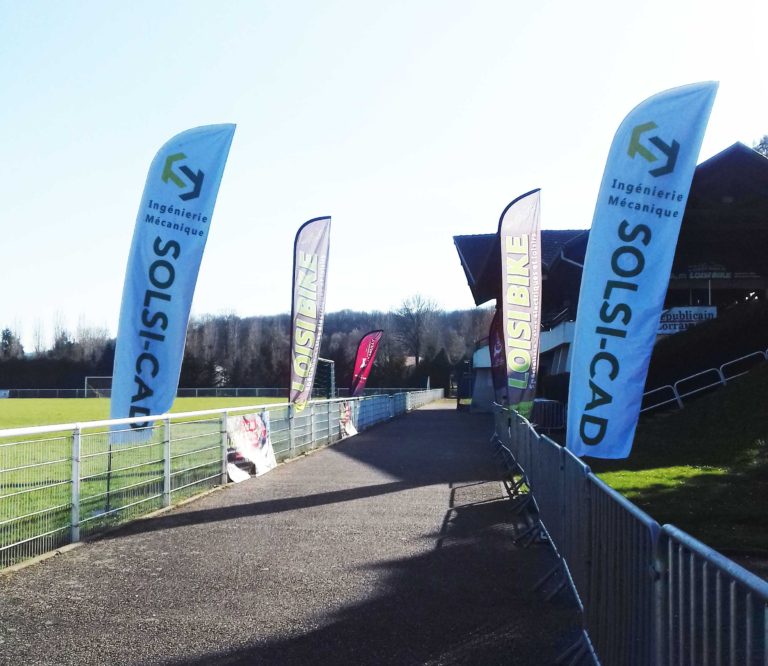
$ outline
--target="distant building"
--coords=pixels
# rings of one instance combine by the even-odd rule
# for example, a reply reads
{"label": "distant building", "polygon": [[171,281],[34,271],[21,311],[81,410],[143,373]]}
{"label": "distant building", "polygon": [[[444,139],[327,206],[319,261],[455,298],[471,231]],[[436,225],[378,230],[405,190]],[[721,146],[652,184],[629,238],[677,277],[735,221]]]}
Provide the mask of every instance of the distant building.
{"label": "distant building", "polygon": [[491,367],[491,360],[487,338],[479,343],[473,354],[472,361],[472,399],[470,409],[473,411],[490,411],[491,406],[495,398]]}
{"label": "distant building", "polygon": [[[749,299],[768,299],[768,159],[745,145],[737,143],[697,166],[695,172],[680,232],[664,306],[660,334],[676,332],[699,321],[715,316],[717,312]],[[540,377],[563,375],[568,372],[584,260],[589,234],[588,230],[542,230],[542,331],[540,349]],[[497,234],[454,236],[454,242],[476,304],[480,305],[498,298],[501,282],[501,265]]]}

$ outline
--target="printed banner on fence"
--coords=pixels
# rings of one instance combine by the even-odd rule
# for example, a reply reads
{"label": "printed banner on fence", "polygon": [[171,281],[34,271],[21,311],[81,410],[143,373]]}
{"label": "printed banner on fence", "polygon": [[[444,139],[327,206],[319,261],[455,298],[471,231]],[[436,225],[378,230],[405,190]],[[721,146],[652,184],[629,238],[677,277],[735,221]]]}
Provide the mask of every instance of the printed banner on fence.
{"label": "printed banner on fence", "polygon": [[227,432],[229,440],[229,446],[227,454],[227,462],[247,472],[258,476],[267,472],[276,467],[276,461],[271,440],[269,411],[262,411],[261,413],[233,416],[227,416]]}
{"label": "printed banner on fence", "polygon": [[519,197],[509,204],[502,214],[499,223],[499,236],[501,256],[501,290],[502,330],[506,363],[506,393],[508,404],[526,418],[530,417],[536,390],[539,348],[541,284],[540,203],[540,190],[536,189]]}
{"label": "printed banner on fence", "polygon": [[383,334],[383,330],[374,330],[363,336],[358,345],[352,380],[350,387],[350,397],[356,397],[362,395],[374,362],[380,340]]}
{"label": "printed banner on fence", "polygon": [[340,422],[340,434],[342,439],[351,436],[358,434],[357,430],[354,423],[352,403],[348,401],[343,401],[339,403],[340,407],[340,412],[339,416]]}
{"label": "printed banner on fence", "polygon": [[507,379],[507,370],[501,310],[497,308],[491,322],[488,339],[491,368],[491,373],[494,392],[494,399],[497,404],[504,405],[507,399],[506,387]]}
{"label": "printed banner on fence", "polygon": [[657,333],[663,335],[673,334],[685,331],[694,326],[703,322],[715,319],[717,316],[717,306],[688,306],[686,307],[674,307],[662,311],[658,328]]}
{"label": "printed banner on fence", "polygon": [[158,151],[150,167],[136,223],[126,271],[114,361],[110,415],[112,419],[163,414],[170,410],[177,389],[191,304],[202,256],[209,233],[216,198],[235,128],[231,123],[190,129],[175,136]]}
{"label": "printed banner on fence", "polygon": [[291,362],[290,401],[299,412],[303,410],[311,395],[319,353],[324,319],[327,270],[329,250],[331,217],[321,217],[306,222],[297,232],[294,249],[293,288],[291,327]]}
{"label": "printed banner on fence", "polygon": [[573,344],[568,409],[567,447],[575,454],[606,458],[626,458],[631,450],[650,357],[667,288],[678,235],[699,151],[718,85],[707,81],[665,91],[642,102],[623,120],[612,143],[599,192],[584,265]]}

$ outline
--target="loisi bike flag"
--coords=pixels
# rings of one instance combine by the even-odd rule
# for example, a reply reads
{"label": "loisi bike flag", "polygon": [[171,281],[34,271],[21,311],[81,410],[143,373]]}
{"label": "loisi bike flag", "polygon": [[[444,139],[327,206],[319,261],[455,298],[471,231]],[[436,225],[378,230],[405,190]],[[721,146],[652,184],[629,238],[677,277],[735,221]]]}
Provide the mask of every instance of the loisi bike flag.
{"label": "loisi bike flag", "polygon": [[499,237],[501,257],[501,333],[504,343],[506,391],[509,406],[526,418],[530,418],[536,390],[539,348],[541,285],[540,200],[540,190],[536,189],[519,197],[509,204],[502,214],[499,223]]}
{"label": "loisi bike flag", "polygon": [[[126,270],[115,353],[110,411],[111,419],[165,414],[171,407],[177,391],[191,304],[200,265],[224,168],[235,129],[233,123],[194,128],[176,135],[159,150],[151,164],[138,214]],[[142,427],[141,422],[131,427]]]}
{"label": "loisi bike flag", "polygon": [[321,217],[310,220],[301,226],[296,235],[294,249],[292,314],[291,319],[291,372],[289,400],[300,413],[310,399],[319,355],[325,311],[325,300],[331,221],[331,217]]}
{"label": "loisi bike flag", "polygon": [[648,98],[628,114],[618,129],[611,146],[599,193],[585,258],[573,344],[568,407],[567,447],[575,454],[604,458],[626,458],[630,453],[640,409],[647,371],[668,283],[680,227],[700,147],[718,86],[712,81],[672,89]]}

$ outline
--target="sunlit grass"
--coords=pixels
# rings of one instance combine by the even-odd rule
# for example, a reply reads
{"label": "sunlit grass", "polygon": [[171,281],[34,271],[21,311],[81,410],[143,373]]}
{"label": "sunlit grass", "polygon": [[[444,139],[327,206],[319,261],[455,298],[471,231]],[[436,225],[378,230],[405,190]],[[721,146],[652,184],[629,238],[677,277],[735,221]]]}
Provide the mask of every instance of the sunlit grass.
{"label": "sunlit grass", "polygon": [[[109,398],[70,399],[66,398],[50,399],[0,399],[0,429],[71,423],[79,423],[109,419]],[[177,398],[172,406],[171,412],[185,412],[278,403],[286,400],[281,398],[229,397],[201,397],[199,398]]]}
{"label": "sunlit grass", "polygon": [[611,461],[584,459],[602,479],[633,501],[661,523],[673,523],[714,548],[725,552],[753,551],[768,552],[768,446],[768,365],[764,365],[712,394],[688,401],[684,410],[653,414],[641,418],[631,456],[626,460]]}

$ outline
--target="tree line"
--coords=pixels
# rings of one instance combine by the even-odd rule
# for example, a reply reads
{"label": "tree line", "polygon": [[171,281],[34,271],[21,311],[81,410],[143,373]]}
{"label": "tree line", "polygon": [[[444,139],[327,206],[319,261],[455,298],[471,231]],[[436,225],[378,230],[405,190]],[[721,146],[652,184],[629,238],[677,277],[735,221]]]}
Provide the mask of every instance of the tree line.
{"label": "tree line", "polygon": [[[369,330],[382,329],[384,333],[368,383],[368,387],[424,386],[429,376],[431,386],[448,388],[451,377],[471,358],[476,341],[487,336],[493,310],[483,309],[443,311],[433,302],[419,295],[405,300],[397,310],[386,312],[365,312],[346,310],[326,314],[320,356],[334,361],[337,387],[347,387],[351,378],[358,342]],[[242,317],[230,314],[194,318],[189,323],[179,386],[184,387],[288,387],[290,367],[290,318],[289,314]],[[8,327],[0,333],[0,388],[81,388],[86,375],[112,375],[115,341],[105,331],[80,325],[74,335],[62,327],[55,331],[52,348],[26,353],[17,335]]]}

